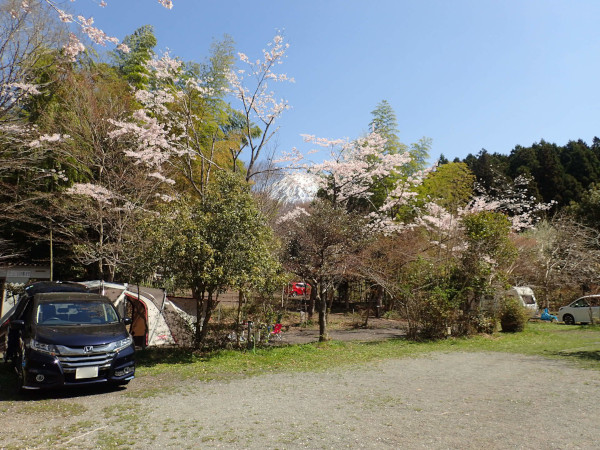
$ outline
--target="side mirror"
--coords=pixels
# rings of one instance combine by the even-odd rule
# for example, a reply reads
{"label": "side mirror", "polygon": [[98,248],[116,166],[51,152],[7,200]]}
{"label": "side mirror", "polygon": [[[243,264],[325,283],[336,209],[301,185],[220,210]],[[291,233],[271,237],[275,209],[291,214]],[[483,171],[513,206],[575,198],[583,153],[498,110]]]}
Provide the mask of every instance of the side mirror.
{"label": "side mirror", "polygon": [[132,324],[132,318],[128,317],[126,317],[122,319],[122,321],[125,325],[129,325]]}
{"label": "side mirror", "polygon": [[22,320],[14,320],[10,322],[10,329],[13,330],[23,330],[25,327],[25,322]]}

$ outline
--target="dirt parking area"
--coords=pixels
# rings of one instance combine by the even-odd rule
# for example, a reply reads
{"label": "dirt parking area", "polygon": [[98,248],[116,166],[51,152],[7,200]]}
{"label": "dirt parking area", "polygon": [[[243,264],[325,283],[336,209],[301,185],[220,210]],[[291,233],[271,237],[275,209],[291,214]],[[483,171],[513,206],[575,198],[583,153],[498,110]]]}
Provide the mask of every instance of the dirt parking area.
{"label": "dirt parking area", "polygon": [[[406,336],[405,330],[400,328],[380,328],[364,329],[358,328],[347,330],[332,330],[328,333],[331,339],[341,341],[359,341],[363,342],[378,341],[389,339],[402,338]],[[280,339],[271,339],[271,344],[302,344],[318,342],[319,338],[319,331],[316,329],[310,329],[298,327],[291,327],[282,333]]]}
{"label": "dirt parking area", "polygon": [[225,382],[194,382],[181,385],[165,376],[136,378],[126,390],[77,392],[49,398],[35,395],[25,400],[6,401],[0,404],[0,447],[5,448],[220,448],[403,448],[580,449],[600,448],[598,425],[600,417],[600,372],[576,368],[562,361],[500,353],[439,353],[421,357],[392,360],[318,373],[273,374]]}
{"label": "dirt parking area", "polygon": [[[342,313],[332,313],[328,315],[328,332],[329,336],[332,340],[343,341],[359,341],[363,342],[376,341],[382,341],[388,339],[406,338],[407,323],[404,321],[380,318],[369,318],[368,327],[364,327],[364,317],[356,315],[352,316],[348,316]],[[309,326],[303,326],[297,323],[295,324],[284,324],[281,335],[276,339],[270,339],[269,344],[290,344],[294,345],[299,344],[314,343],[319,341],[319,330],[318,323],[313,323]]]}

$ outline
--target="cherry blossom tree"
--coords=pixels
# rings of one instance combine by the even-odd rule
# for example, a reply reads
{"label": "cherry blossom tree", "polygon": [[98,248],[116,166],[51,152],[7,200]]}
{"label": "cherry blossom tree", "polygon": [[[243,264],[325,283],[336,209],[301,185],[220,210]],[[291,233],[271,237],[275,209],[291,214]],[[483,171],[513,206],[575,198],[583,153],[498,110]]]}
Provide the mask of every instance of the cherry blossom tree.
{"label": "cherry blossom tree", "polygon": [[41,95],[53,80],[40,81],[40,74],[56,66],[56,49],[64,40],[65,35],[64,28],[51,17],[39,1],[25,2],[14,0],[5,0],[0,5],[0,152],[13,152],[10,156],[3,154],[0,166],[0,175],[32,164],[41,155],[44,144],[62,138],[58,133],[44,134],[36,129],[28,120],[32,100]]}
{"label": "cherry blossom tree", "polygon": [[[441,248],[460,251],[465,249],[461,242],[463,219],[472,215],[487,211],[492,211],[504,214],[510,222],[512,232],[519,232],[533,228],[541,219],[544,213],[552,207],[553,203],[541,203],[528,193],[529,180],[525,177],[518,177],[514,183],[506,183],[501,192],[497,191],[493,197],[487,194],[481,187],[474,184],[471,188],[463,181],[468,180],[473,181],[473,177],[463,163],[456,163],[463,168],[451,177],[444,176],[442,172],[450,172],[446,169],[457,165],[454,163],[441,166],[438,170],[432,172],[423,185],[420,197],[429,200],[422,205],[418,219],[418,223],[423,226],[435,236],[432,241]],[[445,179],[444,183],[440,184],[439,179]]]}
{"label": "cherry blossom tree", "polygon": [[321,163],[307,167],[309,172],[316,175],[319,186],[335,207],[342,206],[347,207],[349,202],[355,199],[363,199],[371,203],[371,210],[375,207],[370,201],[373,195],[372,187],[376,182],[396,174],[401,167],[410,161],[409,153],[385,153],[385,147],[386,139],[374,132],[362,138],[351,141],[344,139],[330,140],[332,139],[319,138],[309,135],[303,135],[305,141],[328,148],[330,158]]}
{"label": "cherry blossom tree", "polygon": [[[55,132],[46,133],[33,124],[32,111],[35,102],[48,87],[52,80],[42,79],[39,75],[56,67],[57,48],[65,41],[65,30],[39,1],[24,2],[13,0],[5,0],[0,3],[0,224],[5,237],[10,236],[13,240],[15,235],[10,228],[22,210],[40,198],[38,190],[52,180],[63,178],[65,173],[43,165],[49,154],[49,149],[55,141],[65,138],[62,134]],[[20,253],[13,243],[4,241],[7,245],[0,252],[0,257],[6,257]],[[22,7],[27,2],[27,8]]]}
{"label": "cherry blossom tree", "polygon": [[[257,166],[261,156],[277,130],[275,126],[277,120],[289,106],[286,100],[276,98],[275,93],[270,89],[271,83],[295,81],[285,73],[277,73],[276,68],[284,62],[289,45],[285,40],[282,34],[278,33],[263,51],[263,58],[252,61],[245,53],[238,53],[241,63],[245,65],[246,69],[231,70],[228,74],[231,92],[240,103],[242,120],[239,127],[241,137],[239,146],[229,148],[234,162],[238,160],[243,153],[247,153],[246,170],[245,178],[248,182],[261,171]],[[273,170],[273,166],[269,166],[266,170]]]}
{"label": "cherry blossom tree", "polygon": [[351,269],[353,257],[361,247],[365,236],[364,218],[336,207],[326,200],[316,200],[307,208],[296,208],[278,220],[279,233],[284,242],[283,258],[286,269],[309,282],[312,288],[311,295],[315,294],[319,317],[319,341],[329,340],[327,325],[327,299],[337,284],[346,277]]}
{"label": "cherry blossom tree", "polygon": [[[311,166],[309,170],[316,178],[321,190],[321,196],[329,201],[341,216],[347,210],[367,211],[371,236],[375,243],[382,240],[419,243],[420,247],[411,245],[402,258],[401,273],[413,273],[407,279],[421,280],[409,296],[394,283],[405,278],[394,274],[394,282],[385,279],[386,271],[380,272],[371,267],[372,258],[358,258],[346,256],[346,262],[354,260],[354,273],[380,287],[379,293],[400,297],[397,304],[407,306],[416,334],[419,330],[431,336],[438,336],[446,332],[446,326],[459,318],[458,310],[471,311],[475,299],[502,278],[514,257],[514,248],[509,241],[510,228],[516,232],[535,224],[536,214],[548,208],[525,195],[523,188],[507,189],[507,197],[492,199],[484,195],[474,196],[473,186],[474,177],[465,172],[466,166],[458,164],[435,167],[409,177],[396,177],[403,165],[410,161],[407,155],[386,155],[383,149],[385,140],[373,134],[355,142],[325,140],[307,136],[307,140],[334,150],[331,160]],[[373,200],[373,185],[382,186],[389,178],[395,181],[385,191],[385,196],[379,207]],[[306,220],[306,212],[297,208],[281,219],[303,224]],[[420,228],[419,236],[428,236],[427,240],[402,240]],[[463,331],[471,329],[467,314],[458,327]],[[396,255],[383,256],[383,261],[392,261]],[[356,208],[360,200],[370,208]],[[374,244],[377,254],[385,248]],[[398,249],[388,242],[387,247]],[[407,207],[412,214],[405,214]]]}
{"label": "cherry blossom tree", "polygon": [[[282,235],[288,246],[284,259],[288,270],[309,281],[318,297],[322,340],[326,338],[327,310],[325,306],[327,296],[338,285],[357,275],[380,286],[374,279],[365,277],[369,270],[361,270],[358,255],[361,244],[368,238],[373,239],[386,234],[395,234],[406,229],[407,225],[395,220],[396,210],[415,196],[414,188],[426,173],[419,173],[409,177],[400,175],[403,167],[411,161],[409,153],[386,152],[386,139],[374,132],[353,141],[324,139],[304,134],[305,141],[329,150],[329,158],[323,162],[304,166],[319,188],[319,198],[308,210],[301,207],[293,209],[279,219]],[[376,289],[379,300],[383,294],[383,289]],[[380,195],[380,199],[374,200],[374,195]]]}
{"label": "cherry blossom tree", "polygon": [[119,271],[126,271],[132,254],[128,249],[136,245],[140,238],[136,225],[160,201],[168,186],[126,155],[127,147],[109,136],[114,127],[109,120],[132,110],[134,100],[125,81],[113,78],[111,68],[99,67],[64,74],[65,79],[53,91],[55,107],[42,114],[38,122],[41,129],[51,129],[61,132],[46,139],[38,139],[35,145],[47,148],[51,157],[45,163],[69,175],[39,191],[39,198],[26,209],[20,208],[20,221],[29,221],[39,235],[46,230],[52,230],[55,243],[69,249],[71,258],[88,269],[89,276],[112,280]]}
{"label": "cherry blossom tree", "polygon": [[127,155],[151,171],[155,177],[169,183],[175,183],[174,177],[182,176],[198,195],[203,196],[212,174],[213,170],[226,169],[217,161],[218,143],[222,136],[211,107],[211,103],[218,100],[222,93],[218,86],[214,86],[209,79],[191,71],[187,71],[182,61],[167,54],[151,59],[148,66],[152,81],[147,88],[135,90],[135,98],[143,106],[130,116],[111,121],[115,128],[111,134],[111,138],[127,144],[130,148]]}
{"label": "cherry blossom tree", "polygon": [[[75,25],[77,29],[95,44],[105,46],[109,43],[117,45],[119,50],[127,52],[129,48],[124,44],[119,44],[119,39],[115,37],[107,35],[104,31],[94,25],[94,18],[74,14],[61,7],[59,2],[52,0],[40,0],[49,6],[49,7],[59,18],[62,22]],[[63,53],[70,59],[74,61],[78,54],[84,51],[85,47],[79,38],[74,33],[70,33],[68,42],[63,48]],[[31,3],[37,3],[37,0],[21,1],[19,6],[12,9],[11,14],[19,15],[19,11],[28,11],[31,7]],[[159,0],[158,3],[170,10],[173,6],[172,0]],[[108,3],[104,0],[98,2],[99,7],[106,7]]]}
{"label": "cherry blossom tree", "polygon": [[[286,101],[275,101],[267,85],[272,81],[289,81],[286,75],[274,73],[274,69],[284,58],[287,47],[280,35],[276,35],[263,54],[263,60],[251,63],[245,54],[240,54],[241,61],[251,67],[247,77],[256,81],[252,88],[246,85],[245,70],[233,70],[228,60],[220,67],[226,72],[227,86],[214,82],[220,75],[214,71],[209,78],[187,70],[183,62],[166,54],[149,62],[149,67],[153,81],[147,89],[136,90],[136,98],[142,106],[132,117],[112,122],[117,128],[112,134],[112,138],[128,140],[132,148],[128,154],[142,164],[155,168],[158,175],[165,166],[171,166],[184,177],[201,197],[214,170],[240,170],[238,162],[247,149],[248,157],[244,166],[246,182],[260,173],[276,170],[272,165],[261,166],[259,159],[275,131],[273,127],[276,120],[287,107]],[[209,104],[223,97],[224,92],[231,92],[242,104],[241,111],[231,111],[226,121],[215,120],[210,114]],[[231,157],[229,163],[218,163],[218,150],[227,144]]]}
{"label": "cherry blossom tree", "polygon": [[332,140],[304,134],[304,140],[323,148],[328,148],[330,158],[319,164],[307,164],[303,166],[313,176],[322,196],[326,198],[337,208],[359,211],[368,218],[369,226],[373,231],[381,231],[391,233],[403,230],[406,224],[396,220],[400,208],[406,205],[417,195],[415,189],[431,169],[427,169],[408,176],[401,176],[403,167],[412,160],[408,151],[401,153],[386,153],[386,139],[374,132],[353,141],[345,139]]}
{"label": "cherry blossom tree", "polygon": [[353,199],[363,199],[368,202],[373,195],[372,188],[374,183],[393,174],[402,166],[410,161],[409,153],[384,153],[386,140],[377,133],[371,133],[365,137],[353,141],[324,139],[304,134],[305,141],[330,149],[330,159],[310,167],[309,172],[316,174],[320,187],[331,201],[334,207],[345,206]]}
{"label": "cherry blossom tree", "polygon": [[4,0],[0,5],[0,125],[11,123],[19,120],[19,110],[31,95],[37,95],[44,87],[36,82],[35,75],[54,63],[52,59],[56,46],[61,45],[65,38],[64,29],[47,12],[37,1],[30,2],[28,8],[21,8],[22,1],[14,0]]}
{"label": "cherry blossom tree", "polygon": [[[6,120],[7,113],[29,96],[39,94],[43,87],[32,83],[34,66],[38,72],[46,65],[54,63],[48,57],[58,46],[62,46],[63,55],[72,61],[86,48],[74,32],[66,36],[66,28],[56,23],[76,25],[78,29],[94,43],[104,46],[108,43],[117,44],[118,38],[109,36],[100,29],[93,26],[94,22],[93,18],[88,18],[68,12],[55,0],[4,0],[0,6],[0,125]],[[157,0],[166,8],[171,9],[173,5],[170,0]],[[124,52],[128,51],[127,46],[123,44],[117,48]],[[107,5],[103,0],[98,3],[101,8]]]}

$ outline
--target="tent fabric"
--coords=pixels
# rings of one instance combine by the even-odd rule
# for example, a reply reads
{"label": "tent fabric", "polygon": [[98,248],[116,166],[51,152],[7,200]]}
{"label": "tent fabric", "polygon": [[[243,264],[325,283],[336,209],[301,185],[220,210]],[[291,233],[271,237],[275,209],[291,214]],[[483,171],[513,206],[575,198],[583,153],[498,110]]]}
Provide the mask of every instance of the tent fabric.
{"label": "tent fabric", "polygon": [[166,295],[163,290],[144,287],[132,286],[126,284],[108,283],[100,281],[87,281],[81,283],[93,291],[104,295],[111,299],[119,312],[124,315],[129,300],[133,304],[139,301],[143,308],[133,308],[137,312],[133,318],[132,331],[135,337],[144,341],[146,346],[158,346],[175,344],[176,342],[166,318],[165,309],[167,305]]}

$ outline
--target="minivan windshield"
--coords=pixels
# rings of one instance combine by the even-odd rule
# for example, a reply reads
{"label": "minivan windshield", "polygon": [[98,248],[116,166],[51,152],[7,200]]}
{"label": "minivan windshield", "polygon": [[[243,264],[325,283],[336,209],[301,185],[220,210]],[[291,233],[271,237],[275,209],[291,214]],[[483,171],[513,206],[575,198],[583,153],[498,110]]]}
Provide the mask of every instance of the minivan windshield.
{"label": "minivan windshield", "polygon": [[81,325],[100,324],[115,323],[119,321],[118,316],[114,308],[111,304],[102,302],[86,300],[87,301],[76,302],[72,301],[64,302],[57,301],[40,303],[35,312],[35,320],[38,325],[58,326]]}

